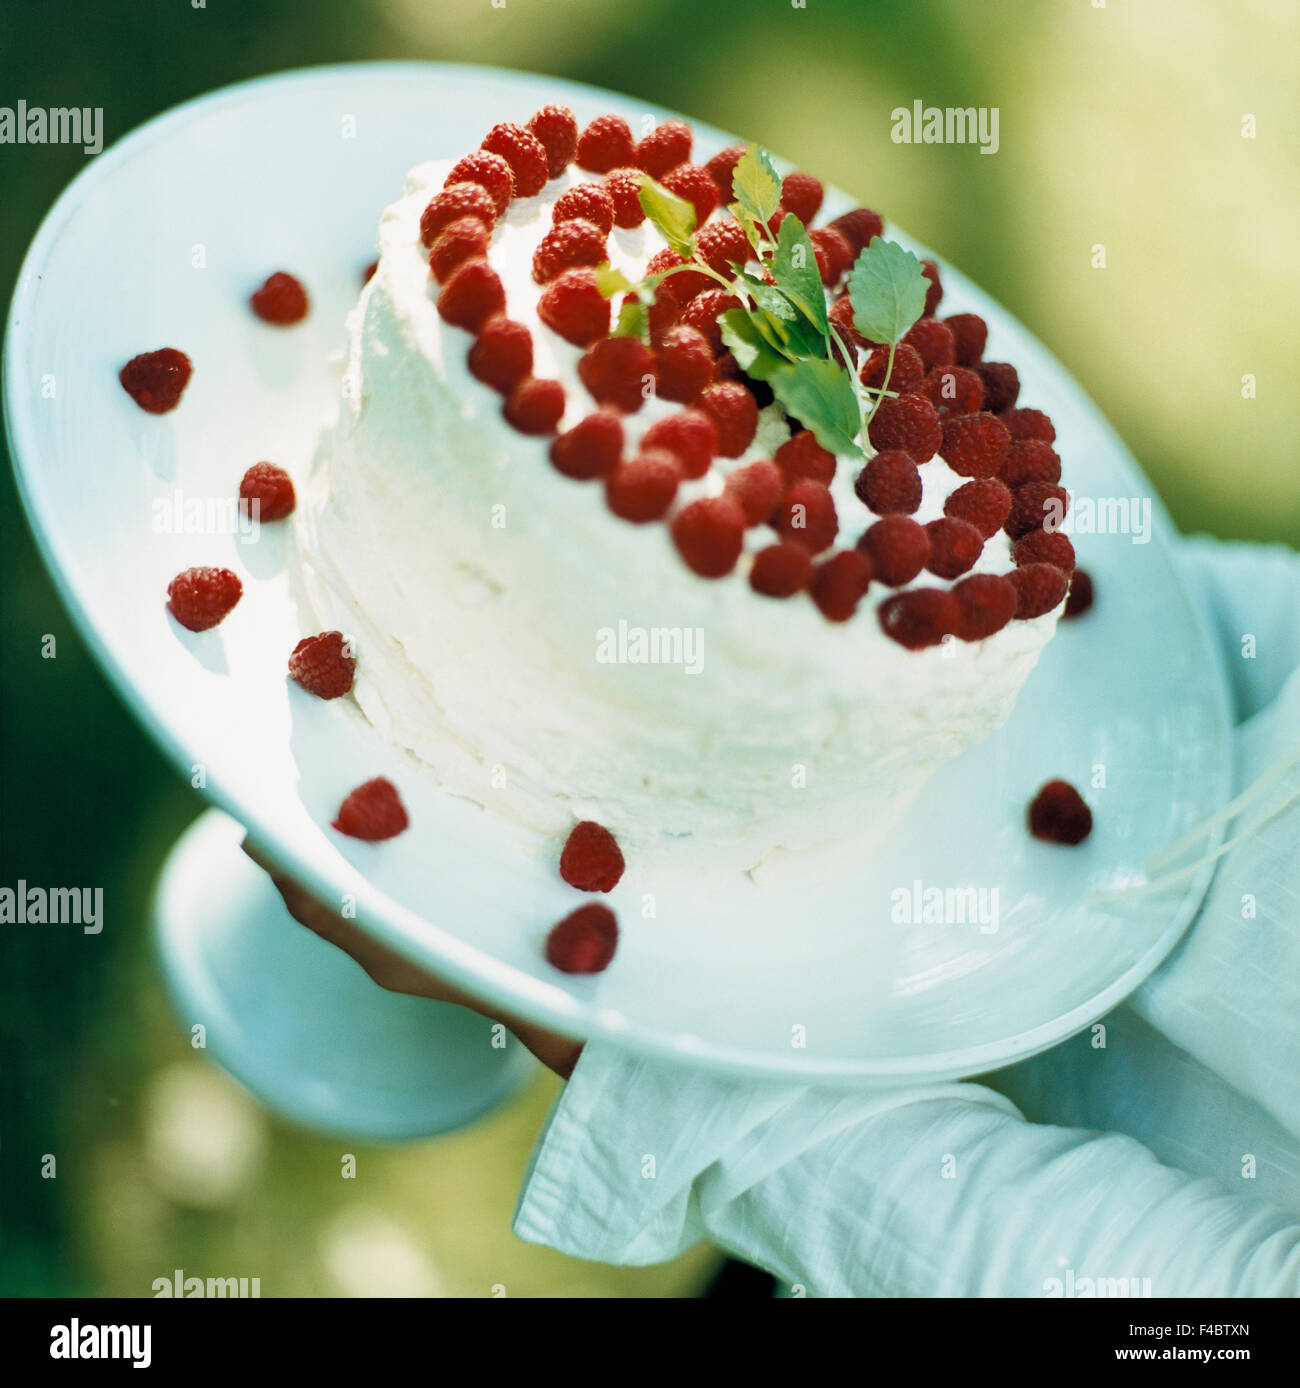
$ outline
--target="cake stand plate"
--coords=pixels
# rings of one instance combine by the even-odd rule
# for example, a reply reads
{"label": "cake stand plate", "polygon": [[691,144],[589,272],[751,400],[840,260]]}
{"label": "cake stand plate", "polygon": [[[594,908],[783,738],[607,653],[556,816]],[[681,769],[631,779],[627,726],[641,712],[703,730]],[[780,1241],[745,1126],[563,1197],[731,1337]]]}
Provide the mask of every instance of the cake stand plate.
{"label": "cake stand plate", "polygon": [[[307,886],[354,911],[375,936],[487,1000],[568,1032],[736,1072],[859,1082],[975,1074],[1046,1048],[1112,1008],[1162,961],[1194,915],[1211,871],[1133,906],[1090,907],[1088,891],[1143,881],[1142,861],[1228,798],[1230,745],[1223,672],[1172,561],[1173,531],[1141,471],[1092,404],[1040,344],[966,279],[944,266],[945,312],[978,311],[990,322],[989,356],[1018,364],[1025,401],[1052,414],[1077,501],[1122,502],[1147,531],[1077,537],[1100,594],[1094,611],[1059,630],[1003,731],[943,769],[873,862],[809,888],[690,893],[667,884],[651,905],[624,886],[610,895],[623,929],[616,963],[599,978],[562,977],[543,962],[545,933],[576,901],[554,870],[556,850],[447,795],[404,755],[384,746],[348,700],[322,704],[286,682],[285,658],[299,636],[286,573],[287,537],[270,525],[250,544],[220,521],[247,465],[265,457],[301,471],[339,389],[332,365],[381,209],[396,196],[411,164],[472,149],[490,126],[559,99],[585,120],[608,109],[640,121],[643,102],[541,77],[457,66],[385,64],[317,69],[259,80],[187,104],[145,125],[92,162],[46,217],[22,269],[8,323],[3,374],[6,419],[23,499],[53,575],[85,638],[132,710],[179,767]],[[245,598],[223,626],[198,637],[179,630],[163,609],[167,581],[191,564],[226,564],[244,577]],[[386,845],[346,841],[327,827],[345,792],[379,773],[400,784],[413,827]],[[196,370],[180,409],[162,418],[142,414],[118,386],[117,369],[133,354],[168,344],[188,352]],[[1024,809],[1040,782],[1061,775],[1085,791],[1097,819],[1091,840],[1073,852],[1030,840]],[[245,306],[250,290],[280,267],[300,275],[313,294],[310,319],[290,331],[261,325]],[[328,995],[317,1004],[339,1016],[333,1046],[366,1046],[366,1036]],[[733,138],[697,125],[698,149],[706,156]],[[261,967],[286,967],[270,950]]]}

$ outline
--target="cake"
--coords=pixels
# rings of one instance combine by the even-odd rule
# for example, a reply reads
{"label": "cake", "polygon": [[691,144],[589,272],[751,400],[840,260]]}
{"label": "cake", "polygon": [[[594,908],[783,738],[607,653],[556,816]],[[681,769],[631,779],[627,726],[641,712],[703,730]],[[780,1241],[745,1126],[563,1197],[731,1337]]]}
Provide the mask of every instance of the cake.
{"label": "cake", "polygon": [[[914,309],[896,350],[867,333],[847,277],[889,255],[894,269],[910,261],[865,208],[828,215],[817,179],[787,173],[766,233],[744,209],[770,195],[774,165],[760,150],[696,150],[683,122],[667,122],[636,142],[618,116],[578,125],[563,108],[548,107],[525,126],[501,124],[465,159],[418,165],[379,223],[379,259],[349,319],[338,418],[324,429],[293,520],[305,630],[346,632],[358,655],[353,697],[383,738],[413,754],[447,790],[555,844],[580,820],[597,820],[618,838],[635,885],[820,872],[872,852],[936,769],[1002,724],[1058,621],[1074,556],[1053,526],[1065,502],[1049,421],[1018,403],[1014,368],[985,360],[985,324],[971,313],[939,318],[939,271],[912,263]],[[810,249],[827,350],[779,360],[741,350],[760,306],[798,281]],[[814,380],[851,388],[871,422],[855,437],[787,408]],[[668,274],[694,253],[710,268]],[[729,294],[742,255],[750,278]]]}

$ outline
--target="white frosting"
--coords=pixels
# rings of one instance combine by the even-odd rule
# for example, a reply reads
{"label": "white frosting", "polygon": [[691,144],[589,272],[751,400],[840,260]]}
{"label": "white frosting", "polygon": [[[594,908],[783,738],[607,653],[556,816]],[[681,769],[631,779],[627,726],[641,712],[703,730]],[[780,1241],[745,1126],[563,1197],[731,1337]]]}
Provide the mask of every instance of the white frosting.
{"label": "white frosting", "polygon": [[[404,196],[383,214],[378,268],[350,317],[340,419],[324,433],[296,514],[303,594],[315,629],[341,628],[358,643],[356,700],[383,737],[411,751],[451,791],[546,836],[549,852],[578,818],[594,818],[614,831],[626,854],[629,882],[688,881],[825,863],[815,844],[862,854],[894,824],[934,768],[999,726],[1056,625],[1056,614],[1011,624],[989,640],[911,652],[884,636],[876,608],[893,591],[875,582],[850,622],[829,623],[805,593],[781,602],[757,596],[747,584],[748,553],[731,576],[712,582],[691,573],[676,552],[666,524],[632,525],[611,515],[600,484],[565,479],[547,461],[549,440],[519,435],[501,417],[501,397],[469,376],[465,360],[472,337],[440,320],[419,232],[419,216],[445,176],[446,164],[413,169]],[[506,285],[507,313],[533,330],[535,374],[565,384],[567,428],[594,407],[575,372],[581,352],[539,325],[530,263],[556,197],[576,180],[572,170],[532,199],[515,201],[494,233],[489,257]],[[702,630],[702,669],[692,675],[679,664],[600,663],[599,632],[628,627]],[[648,224],[610,236],[611,261],[635,280],[662,242]],[[874,519],[853,493],[854,463],[841,460],[833,488],[845,543]],[[922,522],[940,516],[945,496],[964,481],[937,458],[923,466]],[[624,421],[629,453],[650,423],[682,407],[654,400]],[[788,431],[773,405],[745,459],[769,456]],[[719,459],[707,477],[682,486],[676,505],[719,490],[732,461]],[[975,571],[1006,572],[1011,566],[1008,541],[1001,533],[988,541]],[[748,551],[773,542],[771,530],[757,526],[746,534]]]}

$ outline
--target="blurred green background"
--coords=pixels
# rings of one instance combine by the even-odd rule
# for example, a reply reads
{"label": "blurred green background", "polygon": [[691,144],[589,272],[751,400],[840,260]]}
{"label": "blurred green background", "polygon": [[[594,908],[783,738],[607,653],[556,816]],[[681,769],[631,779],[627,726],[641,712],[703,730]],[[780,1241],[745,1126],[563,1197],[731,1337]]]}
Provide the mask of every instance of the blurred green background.
{"label": "blurred green background", "polygon": [[[751,137],[876,206],[989,289],[1060,356],[1126,437],[1183,530],[1300,544],[1293,371],[1297,356],[1297,116],[1294,81],[1300,11],[1290,0],[980,0],[746,0],[505,0],[316,0],[193,0],[29,6],[4,0],[0,18],[0,105],[103,106],[107,144],[166,107],[226,83],[299,65],[378,58],[463,60],[547,72],[625,91]],[[555,1090],[546,1080],[484,1123],[435,1142],[361,1153],[367,1180],[338,1180],[339,1143],[306,1136],[273,1118],[184,1043],[161,995],[146,936],[148,888],[171,842],[200,806],[122,709],[75,635],[33,548],[6,467],[0,479],[4,678],[0,688],[0,883],[102,883],[114,926],[94,939],[0,926],[0,1292],[141,1295],[170,1271],[261,1276],[263,1294],[485,1294],[497,1282],[516,1295],[694,1295],[715,1266],[707,1251],[664,1270],[617,1271],[578,1263],[513,1241],[507,1224],[528,1150]],[[87,162],[78,148],[0,145],[0,281],[12,286],[22,254],[53,199]],[[890,110],[914,102],[1000,107],[1001,150],[890,144]],[[58,1156],[57,1180],[40,1179],[42,1154]],[[57,637],[57,659],[40,658],[45,635]],[[1106,269],[1093,269],[1094,244],[1106,246]],[[1242,399],[1244,375],[1256,378],[1256,398]]]}

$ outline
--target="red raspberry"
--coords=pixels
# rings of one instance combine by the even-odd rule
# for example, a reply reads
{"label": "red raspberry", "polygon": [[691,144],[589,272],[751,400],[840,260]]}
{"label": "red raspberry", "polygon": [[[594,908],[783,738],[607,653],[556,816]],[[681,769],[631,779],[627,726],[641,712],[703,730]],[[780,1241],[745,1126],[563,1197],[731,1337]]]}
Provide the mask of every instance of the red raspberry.
{"label": "red raspberry", "polygon": [[790,483],[806,478],[828,487],[836,473],[836,456],[821,446],[812,431],[804,429],[795,434],[777,449],[774,460]]}
{"label": "red raspberry", "polygon": [[1020,439],[1012,442],[1006,459],[1003,464],[1000,475],[1008,487],[1015,488],[1030,482],[1059,482],[1061,475],[1061,465],[1059,457],[1049,444],[1037,439]]}
{"label": "red raspberry", "polygon": [[542,145],[546,155],[548,176],[553,179],[559,176],[572,161],[576,152],[578,133],[577,122],[571,110],[559,104],[550,104],[543,107],[530,118],[528,127]]}
{"label": "red raspberry", "polygon": [[353,684],[356,660],[349,643],[340,631],[328,631],[299,640],[289,658],[288,669],[290,677],[310,693],[326,701],[348,694]]}
{"label": "red raspberry", "polygon": [[229,569],[210,567],[195,567],[178,574],[169,585],[167,606],[176,620],[190,631],[202,632],[218,625],[239,601],[243,587],[238,577]]}
{"label": "red raspberry", "polygon": [[1046,563],[1055,565],[1068,575],[1072,573],[1077,565],[1074,548],[1068,537],[1058,531],[1047,531],[1039,529],[1029,532],[1016,541],[1013,548],[1013,560],[1019,567],[1034,563]]}
{"label": "red raspberry", "polygon": [[[685,306],[694,296],[715,287],[716,282],[702,271],[689,270],[671,274],[663,283],[671,286],[671,292],[681,306]],[[653,255],[645,267],[647,275],[658,274],[688,264],[686,260],[674,251],[666,249]]]}
{"label": "red raspberry", "polygon": [[1065,489],[1053,484],[1033,481],[1018,488],[1012,494],[1012,507],[1003,528],[1013,541],[1040,527],[1056,528],[1068,509],[1069,497]]}
{"label": "red raspberry", "polygon": [[820,553],[832,544],[838,532],[839,526],[834,502],[828,487],[823,484],[805,478],[790,483],[787,487],[772,522],[775,529],[784,539],[805,545],[813,554]]}
{"label": "red raspberry", "polygon": [[342,803],[332,827],[337,831],[351,837],[366,841],[387,840],[403,832],[409,825],[409,818],[395,786],[388,779],[380,777],[367,781],[350,792]]}
{"label": "red raspberry", "polygon": [[923,588],[892,595],[881,604],[878,615],[881,626],[887,636],[911,651],[939,645],[946,636],[955,634],[960,621],[960,614],[957,600],[949,590]]}
{"label": "red raspberry", "polygon": [[563,415],[565,407],[565,392],[559,381],[527,376],[520,380],[509,393],[503,407],[503,414],[508,423],[519,432],[528,435],[546,435],[554,433]]}
{"label": "red raspberry", "polygon": [[583,130],[577,142],[576,161],[581,168],[597,173],[606,173],[614,169],[634,165],[634,147],[630,128],[626,120],[617,115],[608,114],[596,118]]}
{"label": "red raspberry", "polygon": [[918,464],[928,462],[939,449],[944,437],[937,412],[926,397],[916,394],[903,394],[895,398],[885,398],[880,404],[869,426],[868,435],[872,446],[879,451],[896,449],[909,453]]}
{"label": "red raspberry", "polygon": [[872,577],[872,567],[866,556],[856,549],[840,551],[818,565],[812,576],[810,589],[814,602],[827,620],[834,622],[845,622],[853,616],[861,599],[867,591]]}
{"label": "red raspberry", "polygon": [[655,374],[654,359],[641,341],[628,337],[607,337],[599,340],[588,349],[578,363],[579,378],[593,398],[603,404],[612,404],[629,413],[639,410],[645,399],[645,383],[648,378],[652,390]]}
{"label": "red raspberry", "polygon": [[1001,529],[1011,511],[1012,497],[1007,487],[997,478],[985,478],[969,482],[954,490],[945,501],[944,510],[946,515],[971,523],[987,539]]}
{"label": "red raspberry", "polygon": [[738,504],[750,525],[762,524],[770,519],[782,497],[786,483],[780,470],[773,462],[762,460],[734,470],[726,477],[723,493]]}
{"label": "red raspberry", "polygon": [[953,365],[955,358],[955,345],[952,331],[940,320],[927,316],[920,319],[912,326],[904,337],[903,342],[915,348],[925,364],[928,371],[936,367]]}
{"label": "red raspberry", "polygon": [[968,572],[979,558],[984,544],[983,536],[973,525],[959,519],[945,517],[929,522],[925,527],[930,544],[930,557],[926,566],[930,572],[939,577],[952,579]]}
{"label": "red raspberry", "polygon": [[988,412],[978,412],[973,414],[945,415],[942,419],[942,458],[954,472],[966,477],[991,477],[997,475],[1008,452],[1010,440],[1000,420]]}
{"label": "red raspberry", "polygon": [[952,592],[958,606],[958,619],[954,633],[962,640],[973,641],[985,639],[1005,627],[1015,615],[1018,600],[1016,589],[1007,578],[999,575],[980,574],[968,576],[953,586]]}
{"label": "red raspberry", "polygon": [[792,172],[783,179],[780,200],[787,210],[797,216],[806,227],[810,225],[820,208],[824,197],[824,187],[820,180],[806,172]]}
{"label": "red raspberry", "polygon": [[759,594],[770,597],[783,598],[791,596],[805,587],[811,574],[813,557],[804,545],[783,541],[760,550],[755,556],[749,577],[750,586]]}
{"label": "red raspberry", "polygon": [[468,353],[467,365],[474,378],[507,396],[516,384],[531,374],[533,362],[533,346],[530,332],[526,325],[509,319],[503,315],[495,315],[482,324],[477,338]]}
{"label": "red raspberry", "polygon": [[714,355],[720,355],[723,349],[719,319],[724,312],[741,307],[740,299],[720,289],[704,291],[692,298],[681,316],[682,323],[697,330],[706,338]]}
{"label": "red raspberry", "polygon": [[293,325],[306,317],[309,310],[308,296],[301,282],[291,275],[284,272],[275,272],[250,296],[250,303],[257,316],[268,323],[280,326]]}
{"label": "red raspberry", "polygon": [[1092,828],[1092,814],[1079,793],[1067,781],[1056,779],[1042,786],[1028,808],[1027,820],[1031,835],[1041,840],[1075,847],[1088,837]]}
{"label": "red raspberry", "polygon": [[730,201],[733,197],[733,181],[735,168],[741,157],[746,153],[747,145],[733,145],[721,151],[708,160],[705,166],[714,180],[724,201]]}
{"label": "red raspberry", "polygon": [[667,331],[677,323],[681,315],[681,305],[672,288],[673,280],[668,280],[660,283],[657,287],[651,304],[647,312],[647,324],[652,344],[660,342]]}
{"label": "red raspberry", "polygon": [[733,264],[744,266],[752,259],[753,253],[743,229],[738,221],[728,214],[708,223],[699,230],[696,239],[696,256],[718,274],[729,275]]}
{"label": "red raspberry", "polygon": [[853,250],[846,238],[835,228],[824,228],[811,231],[810,236],[823,285],[829,288],[836,286],[853,264]]}
{"label": "red raspberry", "polygon": [[548,934],[545,949],[546,960],[554,967],[569,974],[596,974],[606,969],[615,955],[618,939],[617,918],[609,908],[599,903],[589,903],[578,908],[555,925]]}
{"label": "red raspberry", "polygon": [[923,312],[925,316],[933,315],[942,298],[943,291],[937,264],[931,260],[924,260],[922,264],[922,273],[930,282],[927,292]]}
{"label": "red raspberry", "polygon": [[859,539],[858,545],[870,558],[874,575],[888,586],[897,587],[916,579],[930,558],[930,540],[925,528],[908,516],[888,515],[875,522]]}
{"label": "red raspberry", "polygon": [[1044,413],[1036,409],[1019,408],[1005,410],[1000,417],[1012,439],[1037,439],[1050,444],[1055,441],[1055,429],[1049,417]]}
{"label": "red raspberry", "polygon": [[160,414],[167,413],[176,407],[192,373],[192,363],[185,353],[173,348],[165,348],[137,355],[125,364],[119,373],[119,382],[139,407],[149,413]]}
{"label": "red raspberry", "polygon": [[645,220],[645,213],[639,197],[644,175],[638,168],[617,168],[606,175],[600,186],[609,198],[614,208],[615,224],[621,228],[636,228]]}
{"label": "red raspberry", "polygon": [[653,424],[643,437],[643,447],[647,449],[666,450],[676,458],[682,477],[692,479],[703,477],[707,473],[718,450],[718,435],[712,418],[702,410],[690,407]]}
{"label": "red raspberry", "polygon": [[509,166],[514,177],[515,195],[521,198],[529,198],[541,192],[548,178],[547,150],[533,132],[513,123],[500,123],[492,128],[484,139],[481,148],[501,156]]}
{"label": "red raspberry", "polygon": [[617,884],[625,869],[624,857],[613,834],[595,821],[583,820],[572,829],[562,851],[559,867],[560,874],[565,882],[581,891],[608,893]]}
{"label": "red raspberry", "polygon": [[694,573],[707,578],[719,578],[731,572],[741,554],[746,518],[736,502],[725,496],[697,500],[686,506],[673,521],[671,528],[672,537],[682,557]]}
{"label": "red raspberry", "polygon": [[571,220],[580,220],[596,226],[607,236],[612,230],[615,222],[615,210],[613,202],[607,191],[593,183],[581,183],[567,190],[555,202],[552,213],[553,225],[558,225]]}
{"label": "red raspberry", "polygon": [[475,183],[485,188],[492,197],[497,218],[504,214],[515,192],[515,181],[511,166],[501,155],[485,149],[480,149],[462,158],[453,166],[444,182],[444,188],[460,183]]}
{"label": "red raspberry", "polygon": [[859,474],[855,482],[855,491],[860,500],[879,516],[894,514],[909,515],[915,512],[921,504],[923,488],[919,470],[910,455],[899,451],[884,451],[872,458]]}
{"label": "red raspberry", "polygon": [[983,355],[987,338],[987,325],[984,319],[977,314],[965,313],[948,316],[944,321],[953,333],[957,365],[967,366],[977,363]]}
{"label": "red raspberry", "polygon": [[1093,580],[1088,572],[1080,568],[1076,568],[1071,581],[1065,607],[1062,614],[1063,618],[1071,619],[1082,615],[1092,607],[1094,599]]}
{"label": "red raspberry", "polygon": [[672,169],[689,160],[692,147],[692,133],[689,125],[680,120],[670,120],[660,124],[634,146],[633,163],[653,178],[660,179]]}
{"label": "red raspberry", "polygon": [[1019,378],[1015,368],[1008,363],[980,362],[973,367],[981,377],[985,388],[985,408],[998,414],[1014,406],[1019,394]]}
{"label": "red raspberry", "polygon": [[680,476],[674,455],[664,450],[643,450],[639,455],[620,464],[606,479],[605,487],[607,504],[614,514],[625,520],[636,523],[645,523],[660,519],[667,512],[676,494]]}
{"label": "red raspberry", "polygon": [[696,225],[702,226],[718,205],[719,198],[718,189],[707,169],[698,165],[680,164],[665,175],[661,181],[663,187],[692,204],[695,211]]}
{"label": "red raspberry", "polygon": [[475,334],[488,319],[502,312],[505,306],[505,294],[500,278],[484,258],[465,261],[454,271],[441,291],[437,301],[438,312],[446,321]]}
{"label": "red raspberry", "polygon": [[[913,347],[904,343],[899,345],[895,351],[893,368],[889,380],[888,389],[899,394],[919,393],[923,390],[926,374],[925,366],[919,354]],[[860,372],[860,379],[864,385],[877,390],[884,387],[885,372],[888,366],[889,350],[886,346],[872,349]]]}
{"label": "red raspberry", "polygon": [[940,414],[966,415],[978,412],[983,405],[984,389],[981,378],[970,369],[958,366],[935,367],[925,378],[921,389],[931,400]]}
{"label": "red raspberry", "polygon": [[854,251],[855,257],[876,237],[883,233],[883,221],[876,212],[863,208],[858,208],[833,220],[829,225],[843,234]]}
{"label": "red raspberry", "polygon": [[422,244],[430,247],[443,230],[462,217],[476,217],[490,233],[495,223],[496,215],[495,203],[490,193],[479,183],[468,182],[447,186],[430,201],[421,216],[420,229]]}
{"label": "red raspberry", "polygon": [[608,259],[606,235],[599,227],[582,220],[575,219],[565,221],[552,227],[543,237],[534,253],[532,274],[535,282],[545,284],[567,269],[585,266],[595,267]]}
{"label": "red raspberry", "polygon": [[263,461],[255,464],[246,471],[240,483],[239,494],[242,501],[249,503],[250,514],[252,503],[257,502],[257,518],[262,522],[272,522],[282,520],[293,512],[296,500],[294,487],[288,473],[282,468],[269,462]]}
{"label": "red raspberry", "polygon": [[430,269],[438,283],[444,283],[461,263],[469,259],[486,259],[490,240],[486,228],[478,217],[462,217],[449,224],[436,238],[429,256]]}
{"label": "red raspberry", "polygon": [[665,333],[655,353],[658,379],[658,393],[662,398],[681,403],[691,403],[710,381],[713,369],[713,353],[704,335],[690,326],[676,326]]}
{"label": "red raspberry", "polygon": [[711,417],[717,433],[717,452],[726,457],[739,457],[749,446],[756,432],[758,408],[753,396],[742,384],[729,381],[720,381],[710,385],[698,397],[697,406]]}
{"label": "red raspberry", "polygon": [[617,411],[612,409],[598,409],[555,439],[550,448],[550,461],[560,473],[577,481],[607,477],[618,467],[622,452],[624,437],[621,419]]}
{"label": "red raspberry", "polygon": [[538,313],[540,320],[565,340],[576,346],[586,347],[610,332],[610,305],[597,286],[595,273],[591,269],[581,268],[566,271],[550,282],[538,300]]}
{"label": "red raspberry", "polygon": [[[853,321],[853,309],[849,295],[843,295],[832,303],[828,314],[830,321],[846,344],[851,347],[865,348],[872,347],[858,330]],[[842,356],[836,347],[836,356],[842,360]]]}
{"label": "red raspberry", "polygon": [[1069,583],[1068,576],[1053,564],[1035,563],[1014,569],[1007,577],[1017,591],[1016,618],[1023,620],[1039,617],[1051,611],[1065,598]]}

